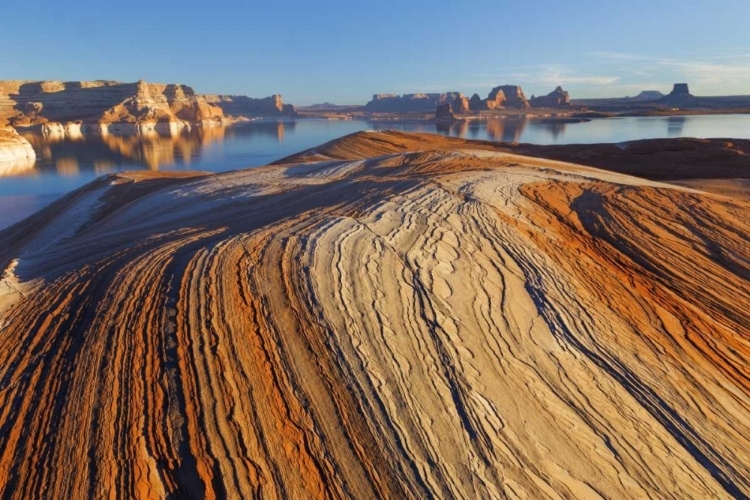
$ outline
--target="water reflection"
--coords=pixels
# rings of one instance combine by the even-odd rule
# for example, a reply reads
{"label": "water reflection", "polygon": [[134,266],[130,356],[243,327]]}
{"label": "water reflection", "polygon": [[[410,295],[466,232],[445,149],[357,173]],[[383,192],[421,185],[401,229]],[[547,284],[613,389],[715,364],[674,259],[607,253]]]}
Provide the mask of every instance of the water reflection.
{"label": "water reflection", "polygon": [[683,116],[676,116],[674,117],[670,117],[667,119],[668,135],[670,137],[678,137],[682,136],[687,117]]}
{"label": "water reflection", "polygon": [[701,137],[719,136],[740,138],[749,127],[750,115],[724,115],[723,116],[614,118],[577,123],[563,119],[544,119],[520,117],[508,117],[499,119],[458,121],[453,123],[438,123],[430,121],[368,121],[362,120],[340,121],[314,120],[284,121],[256,121],[229,127],[151,130],[137,134],[88,131],[75,124],[49,129],[46,134],[23,133],[37,152],[36,164],[26,161],[0,165],[0,177],[14,177],[52,175],[58,178],[97,175],[128,169],[194,169],[219,171],[260,165],[358,130],[383,130],[392,129],[443,134],[453,136],[507,142],[523,142],[541,144],[616,142],[645,138],[690,136]]}
{"label": "water reflection", "polygon": [[10,162],[0,162],[0,178],[5,177],[15,177],[20,176],[33,175],[35,171],[35,160],[28,158],[24,158]]}
{"label": "water reflection", "polygon": [[81,169],[93,170],[100,174],[113,171],[121,164],[138,164],[152,170],[158,170],[161,166],[174,164],[178,162],[189,165],[192,159],[200,154],[203,149],[214,143],[224,141],[226,128],[220,127],[211,127],[180,131],[173,133],[168,130],[150,131],[146,133],[125,135],[102,132],[82,133],[76,135],[66,134],[23,134],[37,152],[37,169],[46,173],[54,172],[62,176],[74,176],[79,174]]}
{"label": "water reflection", "polygon": [[176,130],[160,129],[134,134],[118,133],[96,130],[88,132],[79,128],[69,130],[61,128],[44,134],[27,132],[22,134],[31,144],[37,153],[36,165],[33,161],[3,165],[0,169],[0,177],[45,174],[56,174],[60,176],[77,176],[83,170],[103,174],[115,171],[124,166],[131,168],[145,168],[156,171],[163,167],[170,167],[178,165],[182,168],[189,168],[195,159],[201,157],[210,146],[220,144],[229,139],[238,140],[250,140],[254,137],[261,137],[281,145],[287,132],[295,128],[295,122],[259,122],[230,128],[222,127],[211,127]]}
{"label": "water reflection", "polygon": [[549,134],[555,141],[564,136],[568,123],[562,119],[548,119],[544,120],[532,121],[532,126],[536,128],[541,132]]}
{"label": "water reflection", "polygon": [[497,141],[508,142],[518,142],[526,127],[528,120],[524,117],[508,117],[510,118],[491,120],[486,122],[487,135],[489,139]]}
{"label": "water reflection", "polygon": [[[574,123],[559,119],[511,118],[463,121],[444,125],[429,121],[306,120],[288,121],[255,121],[224,128],[201,128],[190,130],[152,130],[140,134],[88,132],[75,124],[49,128],[46,134],[23,134],[32,144],[37,154],[37,162],[0,163],[0,230],[22,214],[27,215],[59,196],[92,180],[99,175],[117,171],[139,169],[188,169],[212,171],[224,171],[267,164],[278,159],[360,130],[395,130],[446,134],[453,136],[509,142],[549,144],[617,142],[649,138],[685,136],[750,138],[750,115],[711,116],[623,118],[596,119],[585,123]],[[9,206],[19,206],[14,217],[9,216]]]}

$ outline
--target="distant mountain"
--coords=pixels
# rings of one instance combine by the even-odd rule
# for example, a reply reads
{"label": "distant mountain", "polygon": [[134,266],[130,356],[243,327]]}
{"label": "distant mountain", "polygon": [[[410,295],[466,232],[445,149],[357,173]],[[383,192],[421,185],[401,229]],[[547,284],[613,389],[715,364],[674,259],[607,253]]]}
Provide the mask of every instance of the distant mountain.
{"label": "distant mountain", "polygon": [[340,107],[340,106],[330,102],[325,101],[327,102],[321,103],[317,103],[312,105],[306,106],[302,106],[303,108],[310,109],[327,109]]}
{"label": "distant mountain", "polygon": [[642,102],[659,100],[665,96],[663,93],[657,90],[645,90],[636,96],[632,97],[627,97],[624,99],[628,99],[634,102]]}
{"label": "distant mountain", "polygon": [[665,97],[665,94],[657,90],[645,90],[634,96],[603,98],[579,99],[572,100],[572,103],[576,105],[590,106],[603,105],[616,105],[635,104],[652,102],[656,102]]}

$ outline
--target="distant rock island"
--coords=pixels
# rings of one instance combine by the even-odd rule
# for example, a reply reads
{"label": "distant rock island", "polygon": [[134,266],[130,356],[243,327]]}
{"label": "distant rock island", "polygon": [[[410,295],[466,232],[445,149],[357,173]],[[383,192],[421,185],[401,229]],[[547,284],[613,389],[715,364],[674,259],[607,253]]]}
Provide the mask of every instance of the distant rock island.
{"label": "distant rock island", "polygon": [[[677,83],[670,94],[666,95],[658,90],[645,90],[634,96],[610,98],[572,99],[569,93],[559,85],[549,94],[527,98],[521,86],[515,85],[502,85],[494,87],[485,98],[475,93],[469,99],[462,92],[393,94],[374,94],[372,100],[358,110],[366,114],[435,113],[435,118],[446,118],[445,104],[449,104],[452,112],[458,119],[463,115],[490,116],[512,114],[541,115],[560,117],[577,113],[593,112],[596,116],[607,116],[614,114],[635,116],[656,115],[679,112],[686,114],[703,114],[737,112],[750,112],[750,96],[695,96],[691,94],[687,83]],[[350,108],[351,113],[358,111]]]}
{"label": "distant rock island", "polygon": [[517,85],[502,85],[493,88],[485,99],[474,93],[471,98],[467,98],[463,93],[457,91],[442,93],[385,94],[374,94],[372,100],[365,105],[365,111],[377,113],[411,113],[436,111],[437,107],[446,104],[450,104],[452,112],[459,114],[490,110],[527,110],[534,107],[557,108],[563,108],[570,107],[570,99],[568,93],[559,87],[547,96],[536,98],[534,103],[527,99],[522,88]]}
{"label": "distant rock island", "polygon": [[296,114],[293,106],[284,104],[280,95],[276,95],[262,99],[255,99],[243,96],[209,95],[196,94],[190,86],[176,84],[152,84],[142,80],[134,83],[125,83],[101,80],[88,82],[82,81],[69,82],[49,81],[0,81],[0,126],[11,126],[17,128],[38,127],[71,129],[82,126],[97,126],[103,129],[132,129],[136,131],[157,127],[178,128],[197,124],[207,126],[226,123],[228,116],[283,116]]}
{"label": "distant rock island", "polygon": [[375,94],[370,102],[365,105],[366,110],[372,112],[430,112],[435,110],[438,105],[446,103],[452,104],[455,100],[464,98],[463,94],[459,92],[449,92],[445,93],[419,93],[399,95],[397,94]]}
{"label": "distant rock island", "polygon": [[269,97],[263,98],[252,98],[240,95],[205,95],[201,96],[209,103],[213,104],[221,108],[225,115],[232,116],[257,117],[258,116],[267,117],[296,116],[296,107],[290,104],[284,104],[281,95],[276,94]]}

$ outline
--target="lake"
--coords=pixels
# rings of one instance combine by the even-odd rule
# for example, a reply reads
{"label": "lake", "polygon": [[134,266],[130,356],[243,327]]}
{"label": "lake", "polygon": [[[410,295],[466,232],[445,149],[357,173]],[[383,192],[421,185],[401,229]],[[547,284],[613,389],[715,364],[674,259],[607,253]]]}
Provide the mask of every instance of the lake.
{"label": "lake", "polygon": [[437,133],[474,139],[542,144],[561,144],[619,142],[649,138],[682,137],[715,137],[750,138],[750,115],[709,115],[704,116],[608,118],[569,124],[538,119],[510,118],[463,122],[452,125],[441,125],[430,122],[300,119],[292,121],[254,121],[223,128],[210,128],[181,133],[175,136],[162,135],[118,136],[85,136],[73,139],[61,139],[32,134],[24,134],[37,152],[37,160],[34,165],[0,165],[0,229],[15,223],[70,191],[103,174],[134,169],[225,171],[262,165],[350,133],[363,130],[395,130]]}

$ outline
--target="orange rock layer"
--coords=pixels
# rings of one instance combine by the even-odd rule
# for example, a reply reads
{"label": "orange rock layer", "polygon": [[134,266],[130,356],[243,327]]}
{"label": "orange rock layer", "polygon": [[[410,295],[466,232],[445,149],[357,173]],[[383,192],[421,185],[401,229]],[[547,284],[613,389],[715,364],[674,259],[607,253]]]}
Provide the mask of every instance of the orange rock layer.
{"label": "orange rock layer", "polygon": [[[350,154],[364,159],[295,163],[213,175],[136,173],[102,177],[0,235],[0,437],[0,497],[5,498],[677,498],[744,498],[750,495],[750,286],[750,203],[570,164],[472,148],[432,150],[415,135],[367,133],[343,142]],[[421,151],[367,157],[377,148],[398,150],[407,139]]]}

